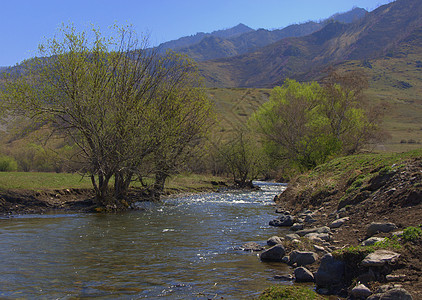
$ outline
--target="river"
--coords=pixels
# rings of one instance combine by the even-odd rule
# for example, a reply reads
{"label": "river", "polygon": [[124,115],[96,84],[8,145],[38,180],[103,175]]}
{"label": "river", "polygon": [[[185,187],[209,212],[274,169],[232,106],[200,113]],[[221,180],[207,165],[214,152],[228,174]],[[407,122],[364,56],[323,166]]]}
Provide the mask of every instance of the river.
{"label": "river", "polygon": [[285,229],[272,227],[267,224],[274,216],[273,199],[285,186],[260,183],[261,191],[213,193],[169,198],[158,204],[145,202],[140,204],[145,210],[114,214],[54,214],[18,216],[0,220],[0,296],[8,298],[55,299],[95,298],[100,299],[211,299],[236,299],[256,297],[265,288],[278,282],[273,279],[274,275],[286,275],[290,270],[285,264],[262,263],[256,254],[235,249],[247,242],[254,241],[262,244],[273,235],[282,235]]}

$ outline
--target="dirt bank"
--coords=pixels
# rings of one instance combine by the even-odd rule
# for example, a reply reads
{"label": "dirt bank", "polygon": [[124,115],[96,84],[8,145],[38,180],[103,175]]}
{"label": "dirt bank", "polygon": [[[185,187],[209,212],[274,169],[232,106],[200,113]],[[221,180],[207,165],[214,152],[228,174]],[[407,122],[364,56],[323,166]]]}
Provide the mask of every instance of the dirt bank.
{"label": "dirt bank", "polygon": [[[334,251],[360,245],[368,236],[368,227],[372,222],[391,223],[396,225],[396,232],[411,226],[417,227],[422,224],[422,158],[419,151],[408,155],[388,156],[358,156],[341,160],[337,160],[314,171],[296,178],[290,185],[286,191],[275,199],[280,210],[288,211],[294,216],[298,216],[306,210],[312,211],[311,217],[303,224],[306,228],[328,226],[334,221],[340,218],[347,218],[345,224],[337,228],[331,228],[331,234],[330,246]],[[391,249],[400,254],[399,262],[389,271],[391,275],[397,275],[396,280],[387,279],[385,275],[380,277],[367,280],[366,284],[373,291],[385,284],[397,284],[411,293],[414,299],[422,299],[422,238],[410,242],[401,242],[401,249]],[[361,275],[357,270],[355,274],[348,274],[348,292],[359,280]],[[376,233],[374,237],[385,237],[392,238],[392,232],[388,233]],[[308,267],[314,272],[318,269],[318,264]],[[360,262],[356,262],[356,269],[360,269]]]}

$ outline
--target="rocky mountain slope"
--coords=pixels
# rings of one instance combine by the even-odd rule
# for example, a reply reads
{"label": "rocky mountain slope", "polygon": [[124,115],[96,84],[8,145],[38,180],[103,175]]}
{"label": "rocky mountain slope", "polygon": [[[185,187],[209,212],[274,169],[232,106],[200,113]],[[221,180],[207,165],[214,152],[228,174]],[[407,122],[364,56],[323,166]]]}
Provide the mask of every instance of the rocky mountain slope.
{"label": "rocky mountain slope", "polygon": [[275,43],[259,49],[255,52],[228,58],[202,62],[201,69],[209,84],[213,86],[238,87],[268,87],[280,83],[287,77],[302,79],[313,79],[325,66],[351,60],[360,60],[371,59],[395,55],[395,49],[410,39],[419,39],[418,33],[422,27],[422,2],[418,0],[398,0],[389,4],[382,6],[368,14],[358,22],[347,24],[332,21],[320,30],[308,36],[292,38],[285,38]]}
{"label": "rocky mountain slope", "polygon": [[177,40],[164,43],[159,46],[162,50],[168,49],[172,49],[187,55],[197,61],[203,61],[207,60],[234,56],[251,52],[287,37],[298,37],[305,36],[321,29],[329,22],[334,21],[345,23],[350,23],[360,19],[366,15],[367,11],[361,8],[355,8],[350,11],[343,13],[339,13],[325,20],[318,22],[312,21],[301,24],[294,24],[281,29],[272,30],[262,29],[254,30],[242,24],[240,24],[230,29],[214,32],[209,34],[199,33],[193,36],[181,38]]}

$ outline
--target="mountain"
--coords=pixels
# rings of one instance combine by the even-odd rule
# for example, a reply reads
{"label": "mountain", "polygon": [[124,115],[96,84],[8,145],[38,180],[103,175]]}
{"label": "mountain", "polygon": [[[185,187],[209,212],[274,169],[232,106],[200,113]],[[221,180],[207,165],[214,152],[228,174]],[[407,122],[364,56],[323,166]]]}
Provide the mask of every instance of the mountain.
{"label": "mountain", "polygon": [[240,23],[236,26],[228,29],[215,31],[211,33],[206,33],[200,32],[190,36],[179,38],[180,39],[170,41],[160,44],[158,48],[162,51],[164,51],[168,49],[177,50],[184,47],[188,47],[195,44],[201,42],[204,38],[208,37],[229,38],[237,36],[254,30],[245,25]]}
{"label": "mountain", "polygon": [[287,77],[305,80],[314,78],[327,66],[349,60],[364,60],[396,55],[396,50],[401,44],[410,39],[420,40],[418,32],[422,29],[422,0],[399,0],[380,7],[373,11],[357,22],[346,24],[338,22],[330,22],[320,30],[304,37],[285,38],[268,46],[261,48],[254,52],[227,58],[208,61],[200,63],[200,68],[210,86],[241,87],[269,87],[280,83]]}
{"label": "mountain", "polygon": [[351,10],[347,12],[343,13],[339,13],[335,14],[323,22],[337,21],[341,23],[352,23],[359,20],[360,19],[366,15],[367,11],[362,8],[356,7]]}
{"label": "mountain", "polygon": [[[355,21],[366,15],[367,11],[361,8],[355,8],[348,12],[334,15],[328,19],[320,22],[316,22],[312,21],[301,24],[296,24],[288,26],[282,29],[270,30],[263,29],[253,30],[242,24],[230,29],[222,31],[217,31],[210,34],[199,33],[192,37],[182,38],[176,41],[169,42],[159,46],[164,49],[171,48],[180,53],[185,54],[197,61],[202,61],[239,55],[251,52],[287,37],[299,37],[308,35],[321,29],[328,23],[334,21],[347,23]],[[179,46],[188,38],[191,44],[183,46]],[[235,34],[219,34],[233,31]],[[243,33],[239,32],[246,31]]]}

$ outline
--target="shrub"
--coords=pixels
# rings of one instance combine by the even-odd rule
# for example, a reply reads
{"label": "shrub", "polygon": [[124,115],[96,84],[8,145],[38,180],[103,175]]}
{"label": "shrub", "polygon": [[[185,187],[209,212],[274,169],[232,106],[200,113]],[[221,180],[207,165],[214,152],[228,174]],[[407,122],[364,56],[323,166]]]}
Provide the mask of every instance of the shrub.
{"label": "shrub", "polygon": [[419,227],[415,227],[412,226],[405,228],[403,232],[403,239],[406,241],[414,241],[422,237],[422,229]]}
{"label": "shrub", "polygon": [[314,291],[308,287],[302,286],[272,286],[264,291],[258,299],[261,300],[266,300],[289,299],[296,300],[313,299],[318,300],[327,299],[319,295]]}
{"label": "shrub", "polygon": [[16,171],[17,169],[17,163],[12,157],[6,156],[0,156],[0,172],[5,172]]}

